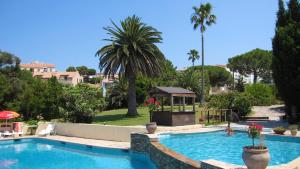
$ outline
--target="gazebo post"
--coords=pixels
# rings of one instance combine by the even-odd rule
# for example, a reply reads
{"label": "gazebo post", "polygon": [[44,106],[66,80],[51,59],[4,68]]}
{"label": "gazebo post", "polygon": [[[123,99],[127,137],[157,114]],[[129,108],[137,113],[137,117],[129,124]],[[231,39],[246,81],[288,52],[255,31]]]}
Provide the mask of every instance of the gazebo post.
{"label": "gazebo post", "polygon": [[179,113],[181,110],[181,97],[179,97]]}
{"label": "gazebo post", "polygon": [[185,96],[183,96],[182,100],[183,98],[183,110],[185,113]]}
{"label": "gazebo post", "polygon": [[164,106],[163,99],[163,95],[161,98],[161,107],[162,107],[161,111],[164,111]]}
{"label": "gazebo post", "polygon": [[171,106],[171,112],[173,112],[173,95],[171,95],[171,104],[170,102]]}
{"label": "gazebo post", "polygon": [[195,97],[192,98],[193,106],[193,110],[195,113]]}

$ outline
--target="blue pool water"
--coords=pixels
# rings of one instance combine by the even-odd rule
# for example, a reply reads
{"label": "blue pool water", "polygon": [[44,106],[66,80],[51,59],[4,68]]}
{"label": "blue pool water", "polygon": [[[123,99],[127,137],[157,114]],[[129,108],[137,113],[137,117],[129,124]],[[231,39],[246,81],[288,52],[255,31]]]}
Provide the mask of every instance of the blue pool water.
{"label": "blue pool water", "polygon": [[[182,134],[160,135],[159,141],[166,146],[179,153],[191,158],[195,160],[202,160],[213,159],[221,161],[240,165],[244,164],[241,156],[243,146],[252,144],[250,139],[248,137],[247,133],[243,132],[236,132],[232,137],[228,137],[224,131],[220,131],[216,132],[203,133],[187,134]],[[265,135],[264,143],[269,149],[271,160],[268,166],[276,165],[289,162],[297,158],[300,154],[300,139],[291,137]],[[257,139],[256,142],[260,142]]]}
{"label": "blue pool water", "polygon": [[0,168],[7,169],[142,169],[155,169],[155,167],[148,157],[142,154],[131,153],[127,151],[119,149],[113,149],[93,147],[84,145],[74,144],[56,141],[52,141],[45,139],[22,139],[18,141],[0,141]]}

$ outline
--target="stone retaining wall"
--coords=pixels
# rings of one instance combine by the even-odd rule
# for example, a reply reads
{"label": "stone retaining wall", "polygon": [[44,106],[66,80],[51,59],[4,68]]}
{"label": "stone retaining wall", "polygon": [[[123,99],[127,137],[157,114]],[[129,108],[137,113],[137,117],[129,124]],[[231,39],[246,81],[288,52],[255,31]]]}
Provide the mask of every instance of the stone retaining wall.
{"label": "stone retaining wall", "polygon": [[131,134],[131,150],[135,152],[145,153],[149,155],[151,160],[153,161],[158,169],[200,169],[200,162],[192,160],[173,151],[167,148],[158,142],[157,138],[151,138],[151,135],[141,134],[133,133],[135,134]]}
{"label": "stone retaining wall", "polygon": [[196,161],[179,154],[159,143],[156,135],[150,135],[144,134],[135,133],[131,134],[131,151],[136,152],[148,154],[153,163],[155,164],[158,169],[230,169],[241,168],[238,166],[229,164],[214,160]]}

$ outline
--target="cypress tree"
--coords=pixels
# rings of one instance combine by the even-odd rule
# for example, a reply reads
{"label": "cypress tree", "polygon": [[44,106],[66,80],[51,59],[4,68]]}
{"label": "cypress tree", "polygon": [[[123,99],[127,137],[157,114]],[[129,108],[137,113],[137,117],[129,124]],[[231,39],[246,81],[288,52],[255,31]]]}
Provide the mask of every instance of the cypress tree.
{"label": "cypress tree", "polygon": [[282,0],[279,0],[279,9],[277,15],[277,20],[276,24],[275,35],[272,42],[273,46],[273,51],[272,68],[274,81],[280,95],[284,101],[286,106],[286,112],[288,116],[290,123],[295,123],[299,120],[300,106],[300,41],[300,26],[299,22],[300,16],[300,5],[298,0],[290,0],[288,4],[288,9],[285,9]]}

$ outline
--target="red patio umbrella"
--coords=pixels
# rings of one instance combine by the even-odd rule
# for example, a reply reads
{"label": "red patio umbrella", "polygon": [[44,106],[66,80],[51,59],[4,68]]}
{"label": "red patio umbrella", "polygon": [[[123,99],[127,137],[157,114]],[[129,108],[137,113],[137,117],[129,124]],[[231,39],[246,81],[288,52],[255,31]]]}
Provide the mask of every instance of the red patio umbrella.
{"label": "red patio umbrella", "polygon": [[4,110],[6,111],[0,111],[0,119],[2,120],[6,120],[6,127],[7,125],[7,120],[10,119],[16,118],[20,116],[18,113],[12,111],[8,111]]}

